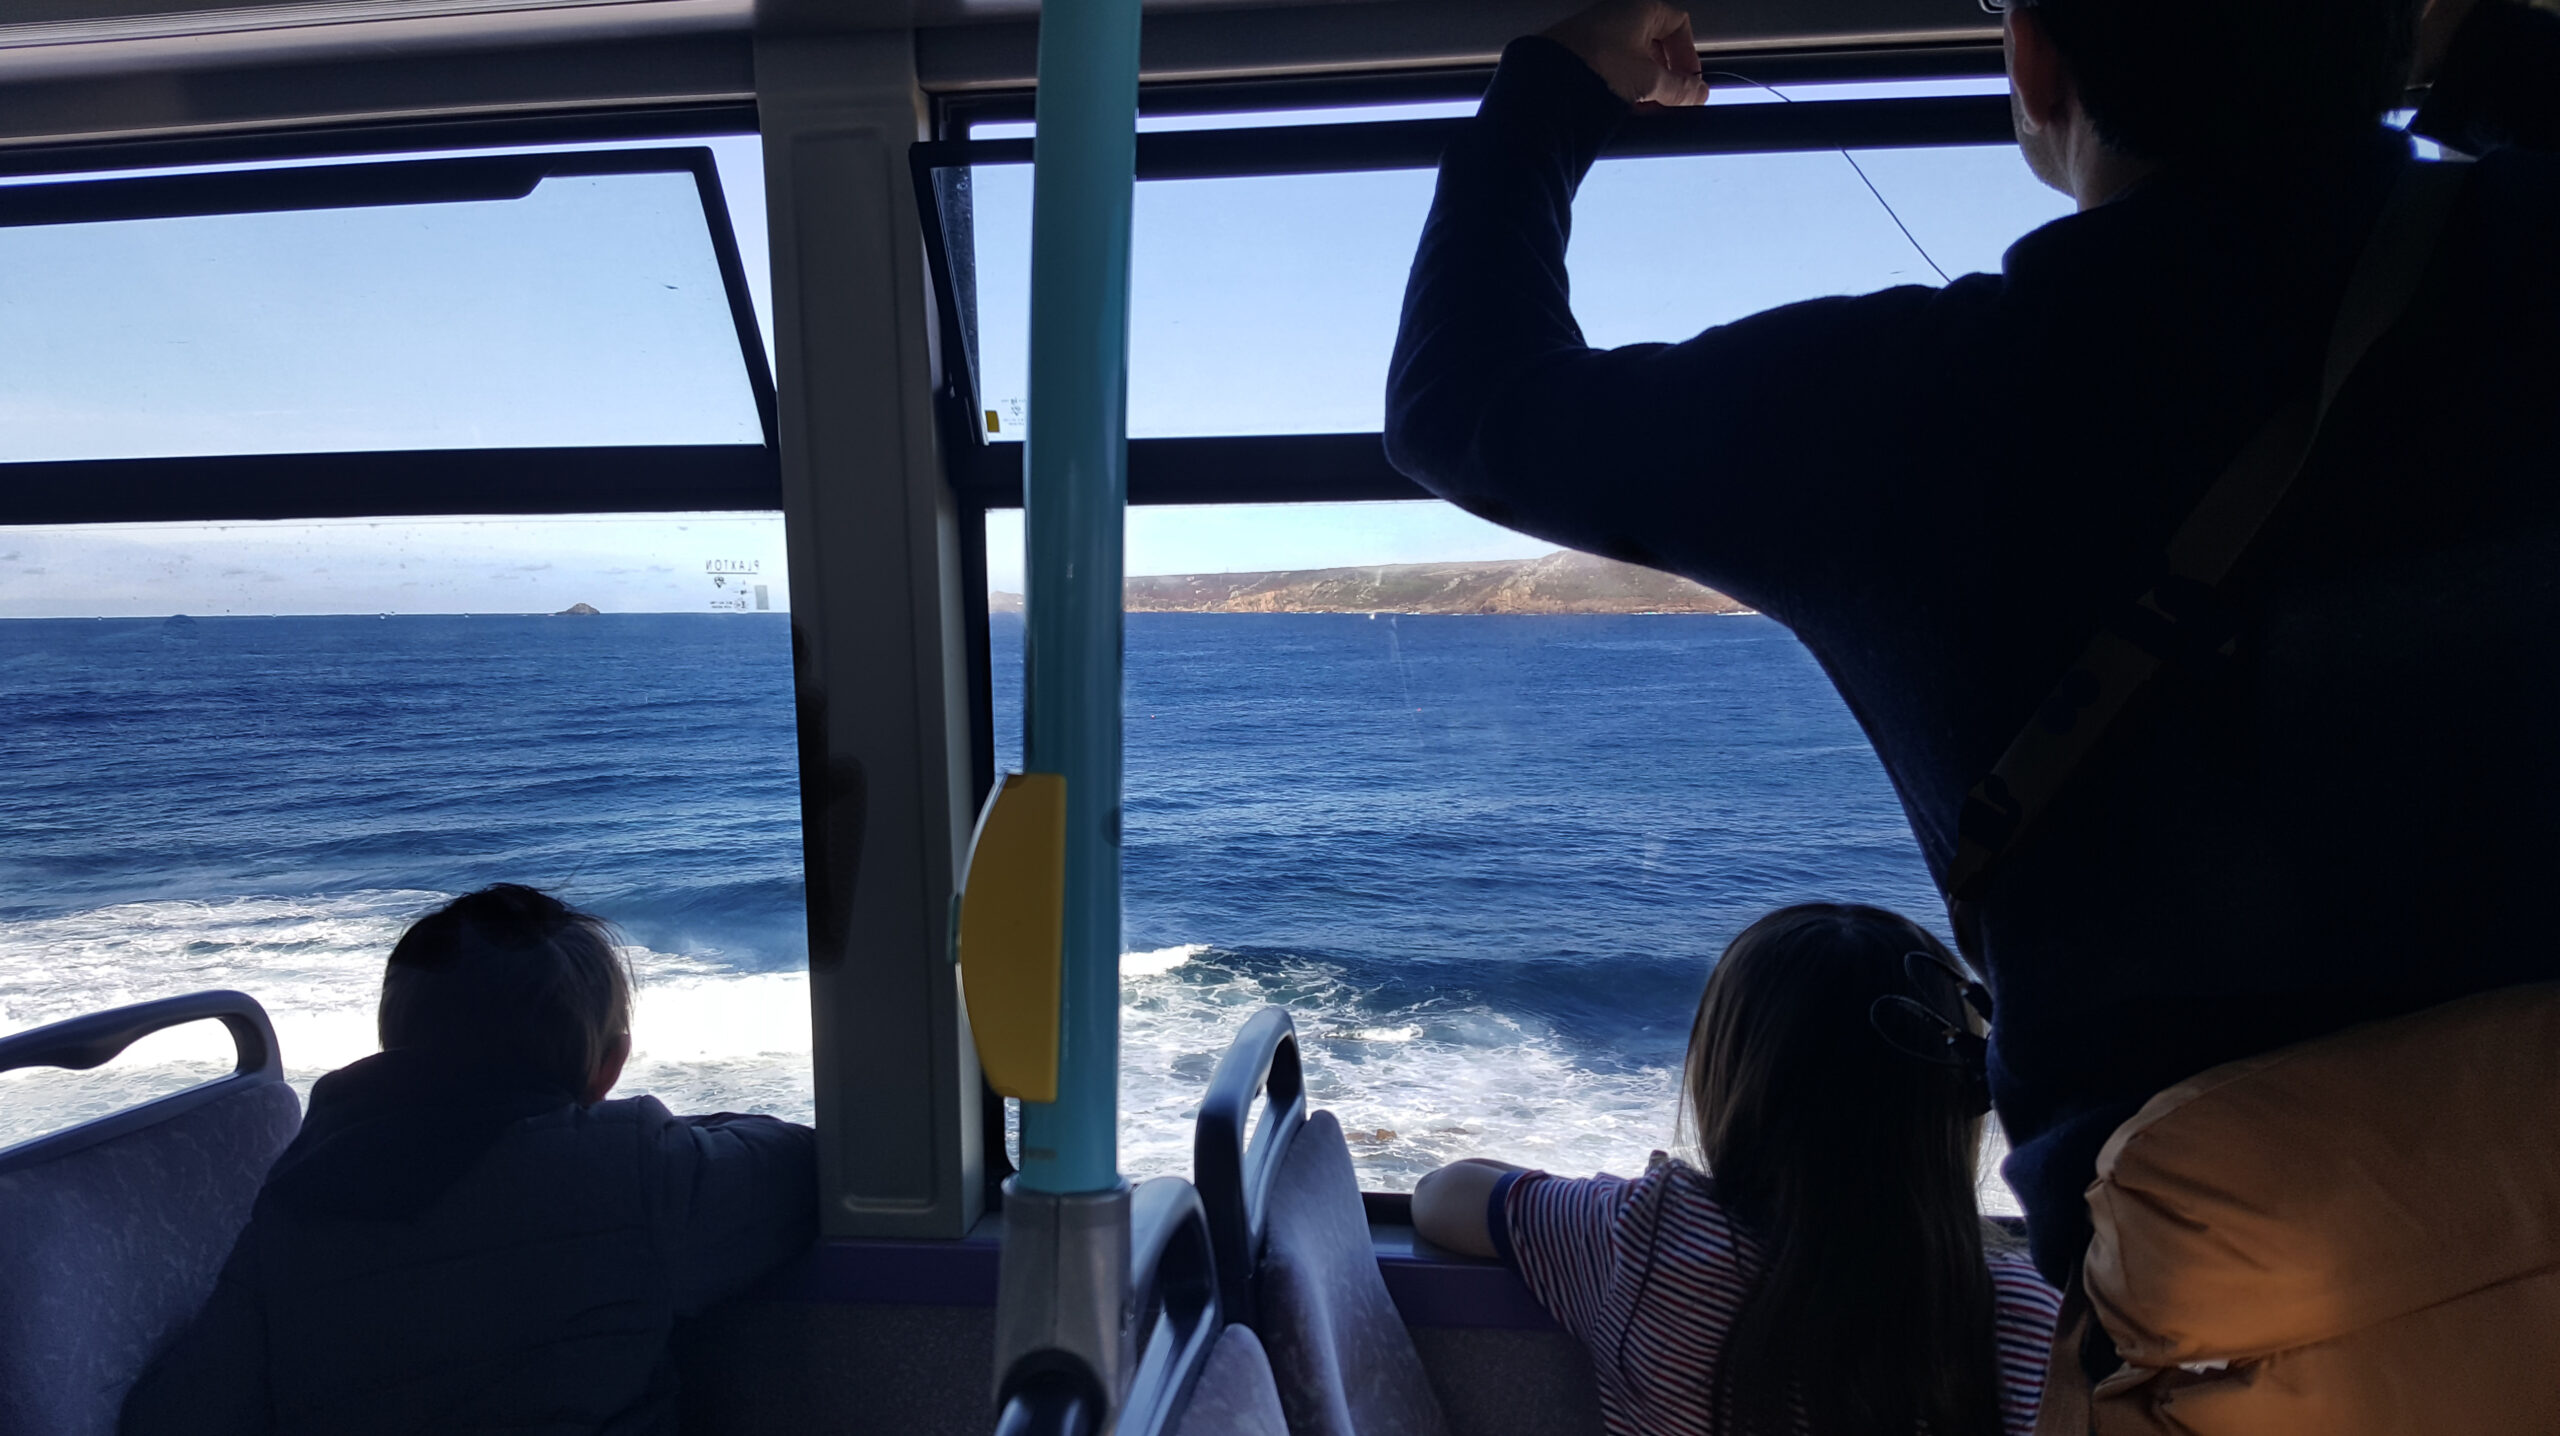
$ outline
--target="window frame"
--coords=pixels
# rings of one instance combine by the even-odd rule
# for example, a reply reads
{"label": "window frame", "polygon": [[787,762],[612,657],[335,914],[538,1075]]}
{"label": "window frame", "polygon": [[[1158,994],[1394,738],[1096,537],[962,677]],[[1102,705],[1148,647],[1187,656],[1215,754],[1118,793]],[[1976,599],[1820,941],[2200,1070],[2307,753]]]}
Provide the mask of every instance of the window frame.
{"label": "window frame", "polygon": [[[695,182],[759,420],[761,444],[453,448],[0,462],[0,528],[16,525],[359,517],[781,510],[776,388],[711,149],[679,146],[460,157],[426,157],[178,174],[131,174],[0,186],[0,227],[521,198],[546,178],[614,174],[689,174]],[[77,172],[69,152],[53,152],[42,169],[11,169],[16,174]],[[482,129],[482,143],[545,144],[517,129],[501,139]],[[312,152],[279,143],[260,147],[265,160]],[[120,149],[90,157],[134,167],[136,152]],[[223,163],[195,150],[184,163]]]}
{"label": "window frame", "polygon": [[[1142,83],[1138,107],[1143,118],[1183,115],[1264,113],[1278,111],[1438,102],[1474,102],[1482,96],[1495,71],[1490,65],[1444,65],[1395,70],[1369,70],[1246,79],[1168,80]],[[1787,50],[1701,57],[1709,66],[1746,65],[1755,81],[1784,84],[2003,77],[2003,47],[1995,41],[1964,41]],[[1027,87],[948,93],[937,102],[937,137],[966,140],[975,124],[1032,121],[1037,93]]]}
{"label": "window frame", "polygon": [[[0,226],[427,203],[442,200],[520,197],[545,178],[613,174],[687,174],[693,178],[759,422],[760,442],[722,444],[403,449],[0,462],[0,533],[16,527],[178,522],[733,512],[785,514],[776,381],[713,151],[667,141],[761,136],[755,105],[719,103],[498,119],[437,120],[168,139],[110,140],[39,146],[0,154],[0,178],[30,182],[0,185]],[[583,145],[519,155],[455,155],[436,152]],[[175,174],[154,171],[216,165],[249,167]],[[808,777],[795,759],[795,784]]]}

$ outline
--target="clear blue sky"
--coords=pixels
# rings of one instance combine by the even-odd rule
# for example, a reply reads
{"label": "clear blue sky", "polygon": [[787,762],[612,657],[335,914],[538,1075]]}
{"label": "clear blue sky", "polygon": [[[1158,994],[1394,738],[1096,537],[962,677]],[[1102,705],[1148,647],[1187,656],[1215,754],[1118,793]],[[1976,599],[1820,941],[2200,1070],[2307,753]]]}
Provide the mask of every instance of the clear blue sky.
{"label": "clear blue sky", "polygon": [[[752,438],[756,424],[699,219],[680,183],[650,176],[549,181],[526,201],[0,231],[0,458],[29,458],[385,447],[707,442]],[[1139,186],[1133,271],[1131,435],[1374,430],[1403,278],[1431,191],[1428,171],[1157,182]],[[2004,147],[1858,154],[1911,239],[1840,153],[1617,161],[1602,164],[1581,192],[1571,262],[1577,312],[1594,344],[1675,339],[1778,303],[1907,283],[1996,266],[2008,242],[2067,208]],[[0,531],[0,616],[256,612],[526,612],[586,601],[606,609],[698,609],[731,595],[706,583],[712,561],[745,556],[780,574],[778,522],[697,517]],[[1140,510],[1130,518],[1130,572],[1200,572],[1531,555],[1546,548],[1435,504]],[[975,179],[984,390],[1010,437],[1022,430],[1030,172],[1020,166],[982,168]],[[712,141],[770,345],[760,171],[752,138]],[[1021,588],[1019,517],[999,513],[989,523],[990,586]],[[1737,86],[1727,102],[1771,101]]]}
{"label": "clear blue sky", "polygon": [[0,528],[0,619],[35,617],[241,616],[348,613],[551,613],[582,602],[609,612],[704,612],[754,608],[758,584],[773,611],[788,607],[782,524],[778,514],[356,520],[218,524],[135,524],[86,529]]}

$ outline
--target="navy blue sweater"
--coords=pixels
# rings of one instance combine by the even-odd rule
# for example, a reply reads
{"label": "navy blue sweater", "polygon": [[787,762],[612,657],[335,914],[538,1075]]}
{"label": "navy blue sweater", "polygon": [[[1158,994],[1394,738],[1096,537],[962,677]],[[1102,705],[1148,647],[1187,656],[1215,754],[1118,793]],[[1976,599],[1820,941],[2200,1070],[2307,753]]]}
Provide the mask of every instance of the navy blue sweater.
{"label": "navy blue sweater", "polygon": [[[2147,586],[2168,535],[2267,415],[2313,382],[2349,267],[2408,147],[2386,129],[2272,172],[2172,171],[2018,241],[1999,274],[1786,306],[1669,345],[1587,348],[1570,310],[1564,259],[1574,190],[1627,109],[1567,50],[1532,39],[1511,46],[1477,117],[1447,152],[1407,294],[1388,398],[1388,453],[1401,470],[1472,512],[1560,543],[1685,574],[1786,623],[1816,655],[1875,745],[1933,872],[1945,871],[1961,800],[2106,617]],[[2087,768],[1981,902],[1981,949],[2000,1005],[1991,1075],[2039,1265],[2057,1283],[2076,1267],[2089,1230],[2081,1195],[2106,1135],[2159,1089],[2216,1064],[2485,988],[2560,976],[2560,945],[2539,894],[2560,865],[2560,164],[2542,152],[2560,129],[2560,19],[2490,0],[2461,35],[2421,126],[2454,142],[2490,147],[2445,239],[2431,292],[2370,356],[2248,576],[2238,660],[2179,672]]]}
{"label": "navy blue sweater", "polygon": [[567,1092],[472,1059],[404,1048],[353,1063],[316,1084],[303,1132],[276,1164],[205,1308],[140,1379],[122,1408],[122,1436],[397,1436],[398,1432],[509,1436],[674,1436],[678,1416],[670,1339],[675,1322],[731,1297],[810,1244],[816,1229],[815,1137],[808,1128],[756,1115],[677,1118],[648,1096],[576,1106]]}

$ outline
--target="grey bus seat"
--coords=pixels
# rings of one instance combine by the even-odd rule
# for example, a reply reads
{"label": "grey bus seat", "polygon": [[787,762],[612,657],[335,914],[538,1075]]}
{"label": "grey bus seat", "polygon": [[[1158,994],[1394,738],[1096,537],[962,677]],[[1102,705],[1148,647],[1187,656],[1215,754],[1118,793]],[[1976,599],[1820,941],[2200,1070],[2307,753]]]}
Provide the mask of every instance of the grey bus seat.
{"label": "grey bus seat", "polygon": [[[1380,1274],[1347,1144],[1331,1113],[1308,1114],[1293,1026],[1285,1010],[1269,1006],[1248,1021],[1219,1063],[1195,1126],[1194,1172],[1217,1248],[1222,1284],[1266,1351],[1292,1436],[1445,1436],[1447,1424],[1414,1344]],[[1258,1098],[1266,1108],[1259,1124],[1247,1120]]]}
{"label": "grey bus seat", "polygon": [[0,1151],[0,1436],[111,1436],[127,1389],[206,1299],[272,1163],[299,1129],[300,1101],[284,1082],[274,1033],[260,1005],[241,992],[206,992],[92,1014],[0,1039],[0,1071],[41,1065],[85,1070],[107,1062],[143,1035],[190,1020],[220,1019],[232,1034],[239,1056],[231,1075]]}
{"label": "grey bus seat", "polygon": [[1292,1436],[1445,1436],[1447,1425],[1419,1355],[1381,1277],[1348,1147],[1331,1112],[1315,1112],[1290,1141],[1272,1195],[1260,1275],[1260,1331],[1270,1356]]}
{"label": "grey bus seat", "polygon": [[1199,1378],[1186,1411],[1174,1427],[1172,1436],[1290,1436],[1270,1361],[1251,1329],[1241,1324],[1229,1324],[1221,1334]]}

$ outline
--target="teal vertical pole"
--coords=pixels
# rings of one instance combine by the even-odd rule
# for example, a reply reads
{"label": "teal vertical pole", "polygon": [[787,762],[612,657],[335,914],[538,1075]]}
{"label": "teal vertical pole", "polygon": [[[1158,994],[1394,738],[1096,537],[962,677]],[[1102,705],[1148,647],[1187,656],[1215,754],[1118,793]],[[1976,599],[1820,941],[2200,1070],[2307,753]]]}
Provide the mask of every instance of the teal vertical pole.
{"label": "teal vertical pole", "polygon": [[1118,1187],[1116,1139],[1119,1017],[1123,538],[1128,297],[1140,0],[1046,0],[1039,31],[1026,461],[1026,769],[1066,777],[1067,833],[1059,1100],[1023,1104],[1020,1187],[1061,1195]]}

